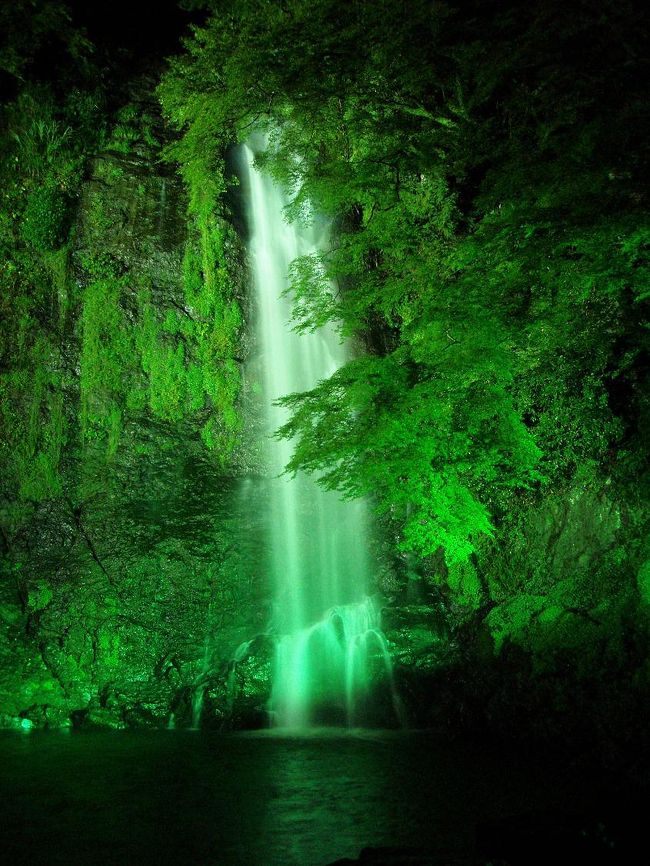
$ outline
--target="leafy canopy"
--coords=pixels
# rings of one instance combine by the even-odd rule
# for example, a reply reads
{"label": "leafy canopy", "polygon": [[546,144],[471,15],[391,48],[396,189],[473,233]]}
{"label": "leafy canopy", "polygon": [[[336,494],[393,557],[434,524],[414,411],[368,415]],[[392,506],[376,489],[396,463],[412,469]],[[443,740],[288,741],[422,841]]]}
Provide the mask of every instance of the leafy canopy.
{"label": "leafy canopy", "polygon": [[563,485],[585,465],[605,467],[613,448],[621,447],[621,472],[639,472],[637,443],[647,416],[647,400],[640,386],[648,332],[638,325],[647,314],[647,215],[641,181],[645,118],[639,72],[645,28],[632,3],[547,3],[534,8],[520,2],[376,2],[216,0],[202,4],[211,14],[187,41],[185,54],[173,60],[159,92],[167,115],[183,134],[173,152],[186,163],[219,160],[227,144],[260,126],[270,130],[270,145],[258,161],[291,190],[288,218],[310,220],[313,206],[333,221],[331,247],[321,254],[296,260],[292,270],[296,328],[309,329],[334,320],[344,335],[363,339],[368,351],[309,393],[285,397],[294,417],[281,433],[295,438],[296,450],[289,469],[319,471],[322,483],[351,496],[371,494],[381,509],[400,521],[403,545],[428,555],[443,547],[449,563],[468,557],[481,537],[491,535],[517,499],[545,484]]}

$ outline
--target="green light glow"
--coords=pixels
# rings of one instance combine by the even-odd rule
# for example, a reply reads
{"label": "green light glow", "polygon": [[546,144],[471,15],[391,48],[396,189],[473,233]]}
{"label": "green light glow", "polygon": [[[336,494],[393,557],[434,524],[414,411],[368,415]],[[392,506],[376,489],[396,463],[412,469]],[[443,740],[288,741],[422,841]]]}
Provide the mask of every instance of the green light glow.
{"label": "green light glow", "polygon": [[[86,32],[79,11],[106,5],[58,0],[18,0],[0,6],[0,726],[19,732],[66,727],[251,728],[267,725],[270,707],[285,727],[389,719],[388,653],[413,725],[447,723],[582,739],[610,756],[645,738],[650,692],[650,461],[650,295],[647,143],[646,27],[633,2],[566,3],[545,0],[524,16],[521,0],[494,3],[368,0],[198,0],[180,5],[210,10],[167,64],[143,33],[144,77],[100,28]],[[271,132],[255,163],[236,171],[234,154],[262,122]],[[112,9],[116,31],[129,29]]]}
{"label": "green light glow", "polygon": [[290,394],[307,391],[346,363],[351,353],[332,324],[308,333],[296,333],[292,326],[292,300],[287,296],[290,270],[294,261],[317,261],[321,251],[329,245],[328,234],[312,214],[307,225],[297,220],[287,224],[284,217],[287,200],[281,186],[255,168],[253,150],[245,148],[244,175],[250,203],[251,243],[261,361],[256,359],[253,374],[260,376],[267,437],[267,460],[274,479],[268,503],[267,567],[272,575],[275,605],[272,629],[279,635],[274,669],[271,708],[274,725],[302,729],[314,723],[320,712],[351,725],[356,719],[360,697],[368,692],[375,660],[390,675],[390,660],[380,627],[379,606],[367,597],[370,580],[367,506],[364,500],[344,501],[337,492],[325,490],[307,475],[282,476],[297,443],[273,437],[276,430],[290,420],[289,412],[276,401]]}

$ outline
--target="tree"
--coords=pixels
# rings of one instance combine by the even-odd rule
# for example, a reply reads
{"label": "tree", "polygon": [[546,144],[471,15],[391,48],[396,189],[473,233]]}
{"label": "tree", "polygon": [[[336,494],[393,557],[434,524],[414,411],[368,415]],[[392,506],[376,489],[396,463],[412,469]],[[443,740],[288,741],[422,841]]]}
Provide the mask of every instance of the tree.
{"label": "tree", "polygon": [[[644,125],[639,71],[645,25],[632,4],[547,3],[533,9],[521,3],[357,2],[233,2],[217,0],[204,27],[196,28],[183,56],[174,60],[160,90],[165,110],[184,135],[174,151],[186,166],[198,159],[214,159],[226,143],[260,125],[269,131],[269,148],[258,160],[292,191],[289,217],[307,219],[309,201],[333,221],[332,248],[321,256],[297,260],[293,267],[296,328],[309,329],[330,321],[365,341],[368,351],[309,393],[286,396],[294,418],[281,432],[298,443],[289,469],[318,471],[321,482],[350,496],[373,495],[379,508],[402,521],[402,545],[428,555],[442,546],[449,563],[470,556],[480,535],[490,535],[518,497],[545,484],[563,484],[587,466],[593,474],[620,442],[623,428],[636,438],[645,400],[639,388],[639,367],[647,347],[647,332],[629,326],[647,311],[646,276],[647,215],[640,185]],[[632,413],[611,397],[619,386],[635,392]]]}

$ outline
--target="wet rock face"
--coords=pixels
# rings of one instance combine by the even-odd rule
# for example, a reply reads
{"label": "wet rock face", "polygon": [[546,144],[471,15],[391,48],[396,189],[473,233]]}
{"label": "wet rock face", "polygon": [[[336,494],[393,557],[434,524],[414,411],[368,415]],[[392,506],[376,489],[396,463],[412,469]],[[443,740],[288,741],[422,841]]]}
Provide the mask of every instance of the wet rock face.
{"label": "wet rock face", "polygon": [[511,743],[520,739],[569,744],[576,754],[598,755],[598,760],[636,776],[645,773],[649,765],[642,720],[647,717],[650,699],[647,683],[647,604],[643,591],[647,545],[638,542],[638,525],[643,516],[640,509],[606,485],[601,491],[579,488],[552,495],[521,510],[499,542],[481,551],[474,566],[483,587],[480,606],[461,605],[445,600],[437,609],[432,600],[414,605],[392,605],[384,614],[384,624],[395,665],[396,678],[409,720],[416,725],[442,725],[456,731],[470,729],[482,736],[489,730]]}
{"label": "wet rock face", "polygon": [[[10,541],[11,565],[0,589],[0,725],[48,727],[120,727],[191,725],[196,686],[226,667],[239,643],[265,626],[267,591],[255,562],[254,507],[242,498],[236,478],[241,454],[224,467],[206,445],[204,427],[216,410],[204,390],[190,407],[192,376],[209,377],[212,362],[204,352],[201,312],[188,303],[183,264],[188,245],[196,244],[186,220],[187,199],[181,179],[159,157],[166,135],[153,97],[154,78],[133,83],[129,111],[116,123],[105,150],[92,159],[79,199],[69,278],[69,304],[63,339],[74,378],[66,399],[68,430],[62,468],[64,483],[61,497],[25,506],[25,520]],[[232,259],[231,279],[243,281],[243,260],[236,236],[226,230],[225,255]],[[165,379],[168,356],[178,364],[178,376]],[[87,330],[100,319],[105,325],[92,343]],[[269,673],[260,667],[259,682]]]}
{"label": "wet rock face", "polygon": [[209,729],[232,729],[244,730],[266,728],[270,722],[268,708],[270,693],[271,672],[275,650],[275,640],[266,634],[260,634],[241,644],[231,659],[218,670],[206,677],[201,707],[200,726]]}
{"label": "wet rock face", "polygon": [[386,634],[394,664],[403,667],[434,669],[448,658],[449,632],[446,613],[438,607],[432,605],[420,604],[418,605],[395,605],[382,610],[382,626]]}

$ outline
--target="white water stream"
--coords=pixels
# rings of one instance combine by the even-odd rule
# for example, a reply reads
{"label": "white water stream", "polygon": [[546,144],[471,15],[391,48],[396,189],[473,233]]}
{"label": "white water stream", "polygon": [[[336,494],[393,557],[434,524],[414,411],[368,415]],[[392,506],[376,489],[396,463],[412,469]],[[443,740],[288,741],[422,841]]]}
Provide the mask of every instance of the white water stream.
{"label": "white water stream", "polygon": [[282,474],[293,452],[293,442],[273,438],[273,433],[288,420],[287,410],[273,404],[279,397],[313,388],[318,382],[332,375],[348,358],[349,351],[331,325],[312,333],[298,334],[291,329],[291,298],[282,295],[287,290],[289,265],[298,256],[317,252],[327,241],[327,233],[285,222],[285,196],[277,184],[254,166],[254,152],[245,145],[242,180],[249,210],[249,244],[257,306],[257,339],[260,355],[257,363],[264,406],[268,464],[274,477],[269,504],[267,549],[264,565],[272,577],[275,606],[272,628],[278,639],[271,700],[273,725],[300,728],[325,721],[359,723],[372,672],[379,666],[390,672],[390,661],[380,625],[378,604],[368,596],[369,579],[367,511],[364,501],[342,501],[337,493],[323,490],[312,478],[300,472],[294,479]]}

